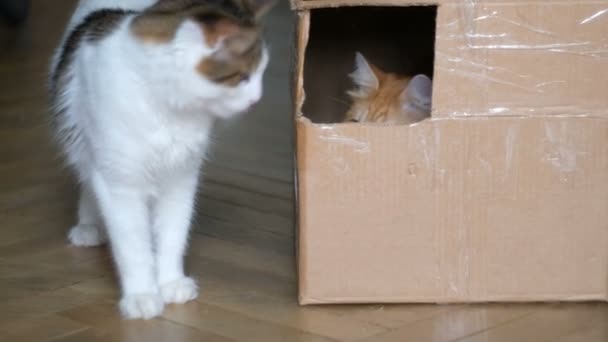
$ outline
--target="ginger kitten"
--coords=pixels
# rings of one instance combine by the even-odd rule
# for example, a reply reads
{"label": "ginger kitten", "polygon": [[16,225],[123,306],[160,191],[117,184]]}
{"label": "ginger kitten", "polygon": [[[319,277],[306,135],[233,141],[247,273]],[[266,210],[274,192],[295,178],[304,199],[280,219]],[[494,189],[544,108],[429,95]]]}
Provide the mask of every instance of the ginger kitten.
{"label": "ginger kitten", "polygon": [[431,109],[431,103],[432,81],[426,76],[421,74],[411,77],[385,72],[376,66],[368,62],[362,54],[356,52],[356,70],[349,75],[356,85],[356,89],[349,91],[348,95],[352,98],[352,104],[346,115],[345,122],[400,124],[411,124],[430,117]]}
{"label": "ginger kitten", "polygon": [[80,0],[52,62],[50,80],[50,89],[54,113],[53,124],[68,164],[75,172],[81,187],[77,223],[69,232],[69,241],[76,246],[96,246],[109,240],[120,281],[122,296],[119,307],[123,317],[148,319],[160,315],[165,304],[186,302],[198,297],[197,283],[184,273],[183,262],[199,176],[213,123],[217,118],[228,118],[248,110],[262,96],[262,80],[269,58],[261,33],[260,18],[270,8],[271,0]]}

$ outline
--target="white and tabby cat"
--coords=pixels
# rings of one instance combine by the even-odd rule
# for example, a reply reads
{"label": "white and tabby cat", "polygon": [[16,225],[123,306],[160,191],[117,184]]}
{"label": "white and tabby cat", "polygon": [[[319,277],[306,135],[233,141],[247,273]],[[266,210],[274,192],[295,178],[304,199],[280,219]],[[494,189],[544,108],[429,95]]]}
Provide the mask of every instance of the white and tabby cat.
{"label": "white and tabby cat", "polygon": [[121,283],[122,295],[119,307],[124,317],[148,319],[161,314],[165,303],[181,303],[194,299],[199,292],[195,281],[184,273],[183,262],[199,173],[214,120],[233,116],[247,110],[261,98],[262,78],[268,62],[268,54],[262,38],[259,19],[271,6],[270,0],[80,0],[51,65],[50,89],[54,112],[53,124],[69,165],[75,170],[81,187],[77,224],[69,231],[69,240],[76,246],[96,246],[109,240]]}

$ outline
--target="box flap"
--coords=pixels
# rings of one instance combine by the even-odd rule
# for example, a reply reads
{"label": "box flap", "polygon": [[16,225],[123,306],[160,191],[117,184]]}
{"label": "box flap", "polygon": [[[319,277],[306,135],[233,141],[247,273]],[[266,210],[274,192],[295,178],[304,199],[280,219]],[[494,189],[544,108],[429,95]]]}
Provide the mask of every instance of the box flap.
{"label": "box flap", "polygon": [[[507,4],[520,5],[544,3],[545,4],[574,4],[586,1],[570,0],[290,0],[293,9],[299,9],[326,8],[345,6],[413,6],[436,5],[443,5],[447,4],[473,6],[491,4]],[[598,1],[593,1],[587,0],[587,2],[593,2],[598,3]]]}
{"label": "box flap", "polygon": [[[605,34],[608,30],[607,2],[579,1],[511,2],[507,3],[488,1],[484,2],[460,1],[458,5],[446,2],[438,8],[434,60],[433,117],[506,116],[573,116],[606,117],[608,105],[608,52],[605,47]],[[305,50],[306,57],[315,68],[321,68],[320,63],[331,64],[323,67],[323,92],[334,82],[337,88],[329,92],[333,96],[346,93],[348,83],[346,65],[350,67],[354,54],[354,47],[374,46],[375,42],[365,41],[361,35],[344,33],[344,38],[334,45],[351,49],[345,53],[327,50],[330,44],[318,45],[313,40],[336,36],[335,31],[308,37],[308,28],[314,29],[315,11],[300,11],[301,19],[299,61],[303,69]],[[305,82],[315,89],[321,81],[309,79],[302,81],[301,68],[298,75],[298,113],[303,107]],[[328,108],[337,104],[311,104],[323,100],[312,96],[307,99],[307,106]],[[347,110],[342,107],[340,113],[328,113],[333,117],[341,116]],[[311,38],[306,51],[306,41]],[[310,115],[320,116],[317,111]],[[344,20],[339,23],[346,27]]]}

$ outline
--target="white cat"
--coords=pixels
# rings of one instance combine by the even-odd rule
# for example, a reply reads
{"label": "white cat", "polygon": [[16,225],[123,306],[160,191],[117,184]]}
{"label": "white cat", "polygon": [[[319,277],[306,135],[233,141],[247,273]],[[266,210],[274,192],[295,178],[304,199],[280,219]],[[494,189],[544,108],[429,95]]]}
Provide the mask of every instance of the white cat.
{"label": "white cat", "polygon": [[75,171],[81,186],[77,225],[69,231],[69,240],[76,246],[97,246],[109,240],[121,283],[122,295],[119,306],[124,317],[149,319],[161,314],[165,303],[183,303],[196,298],[198,291],[195,281],[184,273],[183,262],[199,173],[214,120],[233,116],[249,109],[262,96],[262,78],[268,62],[268,54],[262,39],[259,18],[271,7],[268,0],[242,0],[218,1],[192,0],[81,0],[52,61],[50,87],[55,115],[53,123],[68,163]]}

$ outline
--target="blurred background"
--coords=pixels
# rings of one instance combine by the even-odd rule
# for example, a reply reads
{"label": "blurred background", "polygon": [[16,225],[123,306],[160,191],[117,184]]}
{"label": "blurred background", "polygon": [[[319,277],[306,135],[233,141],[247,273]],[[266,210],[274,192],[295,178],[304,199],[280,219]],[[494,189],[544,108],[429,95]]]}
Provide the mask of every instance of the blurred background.
{"label": "blurred background", "polygon": [[50,58],[75,4],[76,0],[0,0],[0,341],[386,341],[518,341],[608,341],[608,309],[601,304],[399,305],[379,305],[298,307],[294,252],[293,126],[290,83],[295,17],[286,0],[281,0],[267,19],[267,36],[271,51],[271,62],[265,78],[265,96],[253,112],[236,119],[218,123],[209,160],[203,167],[203,185],[199,194],[187,269],[199,280],[201,295],[196,301],[183,305],[167,307],[162,317],[149,321],[122,321],[116,309],[118,294],[112,263],[106,248],[77,248],[67,245],[66,232],[75,222],[77,187],[60,161],[58,152],[50,138],[47,122],[49,118],[45,85]]}
{"label": "blurred background", "polygon": [[[47,125],[49,117],[46,89],[46,76],[50,58],[77,0],[0,0],[0,341],[3,335],[38,340],[73,332],[89,325],[65,321],[70,310],[96,306],[100,301],[108,299],[108,305],[96,308],[116,317],[113,305],[117,297],[111,261],[104,248],[80,249],[68,246],[64,237],[68,228],[75,223],[77,189],[68,170],[62,166],[56,146],[52,142]],[[203,169],[203,186],[199,194],[189,266],[192,272],[209,281],[200,285],[205,296],[213,296],[213,288],[227,282],[243,290],[242,294],[261,289],[268,294],[282,294],[295,301],[293,190],[293,145],[290,76],[293,17],[287,1],[281,1],[267,19],[267,37],[272,59],[265,77],[265,96],[252,112],[233,120],[218,123],[208,160]],[[52,331],[33,329],[41,324],[53,327]],[[222,285],[224,294],[237,289]]]}

